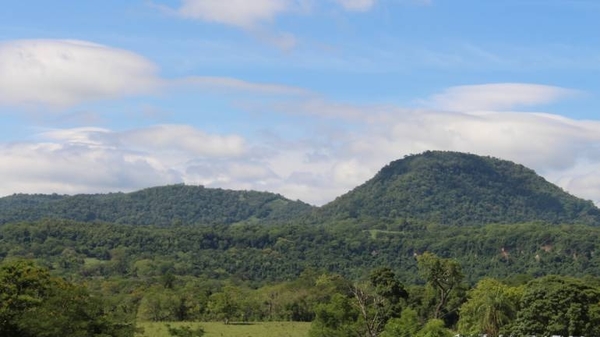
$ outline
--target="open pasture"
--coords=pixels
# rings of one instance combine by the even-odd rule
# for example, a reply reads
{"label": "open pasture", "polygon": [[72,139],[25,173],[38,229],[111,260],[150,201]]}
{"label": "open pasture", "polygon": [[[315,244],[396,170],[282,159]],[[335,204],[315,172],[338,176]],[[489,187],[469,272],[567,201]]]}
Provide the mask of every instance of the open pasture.
{"label": "open pasture", "polygon": [[166,326],[167,323],[174,327],[185,325],[190,326],[193,328],[200,324],[206,331],[205,337],[306,337],[310,328],[310,323],[300,322],[262,322],[234,323],[226,325],[220,322],[143,322],[138,325],[144,329],[143,333],[136,334],[136,337],[169,337]]}

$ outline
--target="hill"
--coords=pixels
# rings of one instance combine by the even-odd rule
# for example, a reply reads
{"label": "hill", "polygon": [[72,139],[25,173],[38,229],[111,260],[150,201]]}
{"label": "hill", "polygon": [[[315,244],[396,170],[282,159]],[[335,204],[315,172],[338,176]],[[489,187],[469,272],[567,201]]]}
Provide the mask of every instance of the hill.
{"label": "hill", "polygon": [[532,170],[509,161],[463,153],[451,152],[429,151],[422,154],[408,156],[393,162],[383,168],[369,181],[321,208],[318,213],[322,222],[334,219],[400,219],[452,225],[476,225],[496,223],[519,223],[531,221],[541,221],[554,224],[563,223],[600,224],[600,211],[592,203],[572,196],[538,175]]}
{"label": "hill", "polygon": [[299,222],[308,217],[312,222],[325,224],[348,219],[375,224],[383,222],[401,222],[452,225],[510,224],[537,221],[554,224],[575,224],[600,225],[600,210],[591,202],[574,197],[538,175],[532,170],[509,161],[457,152],[428,151],[392,162],[383,168],[369,181],[321,208],[314,207],[300,201],[291,201],[280,195],[266,192],[244,191],[205,188],[201,186],[174,185],[150,188],[131,193],[85,194],[72,196],[58,195],[32,195],[18,194],[0,199],[0,224],[22,221],[33,221],[45,218],[66,219],[85,222],[100,221],[121,224],[149,225],[194,224],[230,224],[238,222]]}
{"label": "hill", "polygon": [[172,185],[150,188],[131,193],[85,194],[72,196],[58,195],[33,195],[17,194],[0,199],[0,224],[21,221],[31,221],[47,218],[56,218],[87,222],[100,221],[121,224],[150,225],[158,225],[162,226],[180,223],[185,224],[210,223],[229,224],[244,221],[285,221],[296,218],[311,211],[313,207],[303,202],[288,200],[280,195],[266,192],[246,191],[237,191],[205,188],[201,186]]}

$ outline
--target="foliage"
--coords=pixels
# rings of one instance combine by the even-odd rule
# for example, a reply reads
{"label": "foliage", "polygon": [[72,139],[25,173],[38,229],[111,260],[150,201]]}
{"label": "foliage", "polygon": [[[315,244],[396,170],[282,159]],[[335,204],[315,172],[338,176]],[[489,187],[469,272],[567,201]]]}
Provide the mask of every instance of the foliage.
{"label": "foliage", "polygon": [[484,333],[488,336],[495,337],[509,332],[507,328],[514,320],[518,311],[518,306],[522,293],[522,288],[510,287],[494,279],[487,278],[478,282],[474,289],[469,291],[468,301],[461,306],[460,311],[460,318],[459,331],[467,335],[475,335],[480,333]]}
{"label": "foliage", "polygon": [[406,220],[410,222],[420,222],[453,225],[477,225],[497,223],[516,223],[532,221],[542,221],[550,223],[577,223],[600,224],[600,212],[591,201],[584,201],[568,194],[555,185],[551,184],[528,168],[508,161],[462,153],[452,152],[429,151],[421,154],[409,156],[391,163],[383,168],[369,181],[319,209],[320,221],[351,218],[366,221],[374,219]]}
{"label": "foliage", "polygon": [[442,317],[442,312],[449,300],[451,292],[458,287],[459,287],[464,277],[460,264],[456,260],[439,258],[434,254],[427,252],[417,257],[419,271],[421,275],[436,292],[437,296],[437,304],[432,314],[433,319],[437,319]]}
{"label": "foliage", "polygon": [[[310,336],[444,336],[458,326],[460,332],[493,336],[503,334],[600,334],[600,280],[590,275],[600,275],[600,227],[568,224],[557,225],[558,221],[596,224],[594,207],[571,197],[524,168],[508,162],[462,154],[433,152],[405,158],[383,169],[373,180],[315,213],[310,206],[268,193],[231,191],[176,185],[123,194],[66,196],[20,195],[0,199],[0,259],[5,261],[0,268],[0,336],[132,336],[132,321],[179,321],[220,320],[233,326],[250,322],[286,320],[311,322]],[[201,334],[190,325],[173,325],[171,335]],[[518,224],[483,224],[493,220],[503,223],[524,219],[545,220]],[[415,213],[404,213],[397,200],[411,204]],[[4,223],[17,219],[34,219],[48,217],[40,221]],[[406,198],[405,191],[422,200],[416,203]],[[38,263],[19,261],[14,258],[28,258]],[[466,297],[467,286],[477,283]],[[579,279],[544,275],[568,275]]]}
{"label": "foliage", "polygon": [[444,322],[439,319],[431,319],[424,325],[422,329],[418,331],[415,337],[452,337],[453,333],[449,329],[445,328]]}
{"label": "foliage", "polygon": [[600,223],[600,210],[590,201],[585,201],[570,195],[524,166],[498,159],[454,152],[429,151],[421,154],[408,156],[384,167],[369,181],[321,208],[316,208],[300,201],[292,201],[273,193],[250,191],[237,191],[205,188],[201,186],[174,185],[150,188],[135,192],[69,196],[63,195],[33,195],[17,194],[0,199],[0,224],[24,221],[37,221],[45,218],[64,219],[86,222],[107,222],[123,224],[168,226],[173,225],[255,223],[330,223],[347,219],[363,222],[406,222],[423,224],[462,225],[505,224],[538,221],[555,224],[570,224],[575,223],[596,225]]}
{"label": "foliage", "polygon": [[600,336],[600,293],[598,288],[588,285],[580,280],[567,277],[553,276],[547,276],[530,282],[526,286],[520,303],[521,307],[514,325],[513,331],[520,335],[534,335],[591,336]]}
{"label": "foliage", "polygon": [[356,321],[359,317],[359,313],[356,308],[352,305],[351,299],[347,296],[338,293],[333,295],[330,302],[317,305],[315,309],[316,315],[315,319],[312,324],[309,333],[309,337],[343,337],[357,335],[356,330]]}
{"label": "foliage", "polygon": [[364,278],[371,270],[388,265],[402,284],[414,284],[420,282],[415,255],[430,252],[444,258],[454,258],[460,263],[467,282],[473,284],[483,277],[506,278],[529,278],[555,274],[583,277],[588,274],[600,274],[600,255],[593,253],[600,248],[600,228],[578,225],[553,226],[541,223],[463,227],[406,225],[402,223],[383,225],[382,230],[373,236],[366,229],[372,224],[334,223],[324,226],[310,226],[294,224],[269,225],[251,224],[159,227],[44,220],[37,222],[0,225],[0,258],[32,258],[53,269],[55,274],[82,279],[95,279],[99,277],[126,277],[131,280],[163,284],[172,277],[190,276],[218,280],[234,279],[257,286],[296,278],[305,270],[310,269],[340,274],[352,280]]}
{"label": "foliage", "polygon": [[[198,326],[202,326],[206,332],[204,337],[220,337],[224,336],[229,337],[306,337],[311,323],[299,322],[256,322],[245,324],[233,324],[225,325],[220,322],[210,322],[194,323],[188,322],[184,323],[176,322],[167,323],[173,327],[187,326],[193,329]],[[138,325],[144,332],[136,334],[136,337],[170,337],[170,336],[164,323],[143,322]]]}
{"label": "foliage", "polygon": [[382,315],[387,320],[394,317],[399,317],[402,310],[409,295],[404,286],[397,278],[395,274],[391,269],[386,267],[387,268],[380,268],[373,270],[370,274],[370,283],[374,290],[375,294],[382,297],[381,305]]}
{"label": "foliage", "polygon": [[31,195],[17,194],[0,199],[0,224],[12,222],[38,220],[46,218],[63,219],[90,222],[98,221],[138,225],[155,225],[164,226],[182,224],[229,224],[245,221],[254,222],[259,221],[285,221],[299,218],[311,211],[311,206],[299,201],[292,201],[273,193],[250,191],[237,191],[205,188],[201,186],[188,186],[181,184],[146,189],[131,193],[117,193],[67,196],[63,195]]}
{"label": "foliage", "polygon": [[203,337],[205,334],[205,330],[201,327],[203,326],[197,326],[193,328],[189,326],[184,326],[174,327],[169,324],[166,324],[167,330],[170,336],[175,337]]}
{"label": "foliage", "polygon": [[230,286],[226,286],[222,292],[215,293],[210,296],[209,301],[209,309],[212,314],[217,318],[221,320],[226,324],[227,324],[240,313],[240,296],[239,291],[237,288]]}
{"label": "foliage", "polygon": [[382,337],[413,337],[417,334],[420,329],[419,319],[416,311],[409,308],[407,308],[402,311],[402,314],[400,318],[393,318],[388,321],[381,336]]}
{"label": "foliage", "polygon": [[110,309],[101,299],[91,296],[87,289],[58,278],[51,277],[48,271],[25,261],[11,261],[3,263],[0,267],[0,336],[38,337],[68,337],[91,336],[102,337],[106,336],[121,337],[133,336],[134,330],[134,324],[120,320],[112,314]]}

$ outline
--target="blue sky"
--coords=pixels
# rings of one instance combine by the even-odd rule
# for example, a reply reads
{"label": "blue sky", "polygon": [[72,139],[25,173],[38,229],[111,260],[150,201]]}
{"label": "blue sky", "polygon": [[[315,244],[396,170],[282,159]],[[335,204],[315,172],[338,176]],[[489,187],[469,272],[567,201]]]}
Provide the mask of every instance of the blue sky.
{"label": "blue sky", "polygon": [[222,188],[268,190],[318,205],[330,201],[370,178],[385,164],[408,154],[431,150],[454,150],[489,155],[522,163],[577,196],[600,202],[600,1],[584,0],[191,0],[22,1],[7,2],[0,14],[0,171],[4,179],[0,195],[16,193],[88,193],[137,190],[145,187],[182,182]]}

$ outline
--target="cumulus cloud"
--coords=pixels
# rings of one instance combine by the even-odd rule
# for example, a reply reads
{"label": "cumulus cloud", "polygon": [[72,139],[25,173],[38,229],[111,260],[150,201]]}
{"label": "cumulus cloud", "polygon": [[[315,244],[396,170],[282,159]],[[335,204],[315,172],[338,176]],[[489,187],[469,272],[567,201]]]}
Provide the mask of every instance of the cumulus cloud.
{"label": "cumulus cloud", "polygon": [[[600,203],[600,181],[596,178],[600,173],[600,120],[576,120],[553,114],[545,113],[493,110],[488,108],[508,107],[521,102],[540,104],[548,102],[548,97],[544,98],[535,90],[526,91],[535,97],[521,96],[508,105],[482,102],[480,97],[472,97],[476,102],[468,106],[485,105],[486,110],[465,108],[459,111],[435,109],[408,109],[395,106],[356,105],[310,99],[304,101],[274,106],[276,110],[296,114],[318,120],[314,125],[327,124],[332,118],[343,131],[335,128],[315,130],[316,137],[296,148],[292,157],[284,156],[269,161],[275,171],[290,178],[283,187],[292,195],[308,195],[311,202],[318,203],[333,198],[370,178],[384,165],[403,156],[430,150],[459,151],[492,156],[526,165],[573,194]],[[572,91],[562,88],[555,91],[569,95]],[[319,192],[311,195],[310,190]],[[526,90],[530,85],[522,85]]]}
{"label": "cumulus cloud", "polygon": [[[386,164],[406,155],[431,150],[461,151],[507,159],[526,165],[575,195],[600,202],[600,127],[600,120],[577,120],[546,113],[469,109],[459,111],[444,109],[409,109],[392,106],[353,105],[301,96],[292,103],[275,106],[275,110],[304,115],[306,123],[294,125],[294,135],[290,136],[280,129],[274,129],[261,138],[247,139],[238,135],[209,133],[189,125],[162,125],[119,131],[95,127],[47,130],[38,134],[29,142],[0,145],[0,171],[6,183],[0,188],[0,193],[31,192],[81,193],[139,189],[144,187],[178,182],[233,189],[250,189],[277,192],[294,199],[299,199],[315,204],[323,204],[364,182]],[[229,88],[240,86],[242,90],[273,91],[279,92],[280,88],[265,87],[224,79],[220,86]],[[512,101],[545,103],[546,99],[521,97]],[[213,80],[204,78],[195,84],[214,86]],[[508,107],[495,102],[485,107]],[[475,96],[476,105],[484,104]]]}
{"label": "cumulus cloud", "polygon": [[211,135],[204,132],[193,127],[185,125],[160,125],[158,126],[119,133],[116,138],[123,143],[131,147],[142,149],[149,152],[176,151],[184,153],[188,155],[208,157],[221,157],[238,156],[244,153],[245,149],[244,139],[236,135]]}
{"label": "cumulus cloud", "polygon": [[167,152],[172,153],[181,153],[187,157],[228,157],[242,155],[245,151],[245,140],[239,135],[227,135],[209,134],[191,126],[185,125],[156,125],[149,127],[129,130],[118,132],[102,128],[89,127],[51,130],[40,133],[37,138],[62,143],[84,145],[90,147],[117,148],[124,148],[130,151],[153,153]]}
{"label": "cumulus cloud", "polygon": [[151,92],[162,82],[156,75],[156,66],[146,59],[132,52],[83,41],[71,40],[18,40],[0,43],[0,104],[23,105],[42,105],[67,106],[87,100],[97,100]]}
{"label": "cumulus cloud", "polygon": [[357,121],[346,132],[311,134],[295,140],[288,139],[284,136],[250,140],[234,135],[210,134],[187,125],[158,125],[145,128],[117,131],[100,128],[60,129],[43,132],[29,143],[5,144],[0,147],[0,172],[7,183],[0,187],[0,193],[35,192],[77,193],[128,190],[177,182],[225,188],[271,191],[315,204],[324,204],[372,177],[382,166],[405,155],[430,150],[460,151],[503,158],[526,165],[575,195],[600,202],[600,121],[581,121],[549,114],[514,112],[447,112],[432,110],[389,109],[378,117]]}
{"label": "cumulus cloud", "polygon": [[236,26],[244,28],[250,28],[262,21],[272,20],[277,15],[290,9],[291,2],[288,0],[230,0],[226,1],[218,0],[183,0],[182,5],[177,11],[181,16],[194,19]]}
{"label": "cumulus cloud", "polygon": [[378,0],[335,0],[336,2],[347,10],[354,11],[366,11],[370,9],[374,6],[377,1]]}
{"label": "cumulus cloud", "polygon": [[157,160],[123,149],[117,149],[78,143],[44,141],[37,143],[17,143],[0,146],[0,172],[6,180],[0,188],[0,193],[4,195],[12,193],[85,193],[110,192],[128,190],[155,185],[157,182],[164,183],[174,183],[180,180],[175,172],[164,166]]}
{"label": "cumulus cloud", "polygon": [[[19,192],[41,193],[88,193],[116,191],[126,191],[151,186],[183,182],[187,163],[193,160],[216,161],[226,158],[236,158],[245,152],[244,139],[235,135],[212,135],[186,125],[160,125],[152,127],[117,132],[101,128],[83,128],[50,130],[37,134],[34,141],[5,144],[0,145],[0,172],[7,181],[0,189],[1,195]],[[240,167],[235,172],[246,174],[259,174],[247,168]]]}
{"label": "cumulus cloud", "polygon": [[525,107],[549,103],[577,94],[575,90],[568,89],[552,86],[534,84],[514,83],[499,83],[497,84],[469,85],[452,87],[439,94],[433,96],[428,102],[435,108],[454,111],[495,110],[509,110],[518,107]]}

